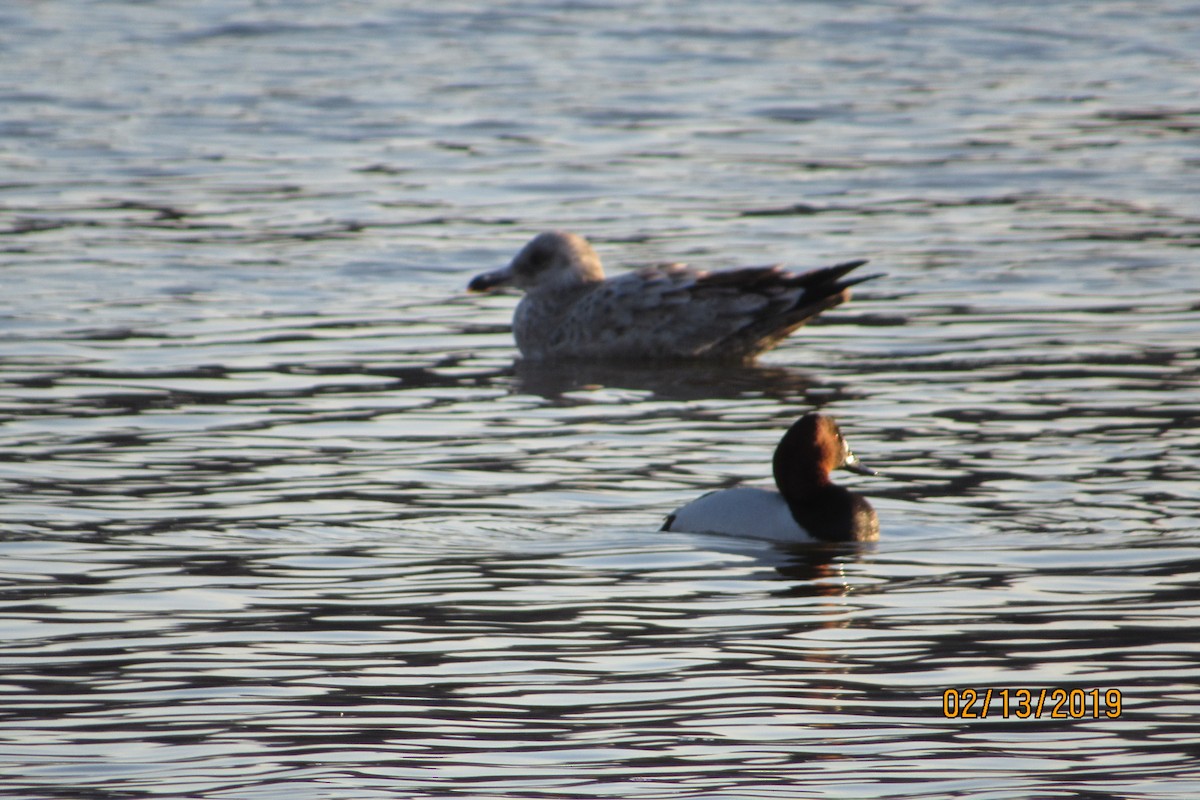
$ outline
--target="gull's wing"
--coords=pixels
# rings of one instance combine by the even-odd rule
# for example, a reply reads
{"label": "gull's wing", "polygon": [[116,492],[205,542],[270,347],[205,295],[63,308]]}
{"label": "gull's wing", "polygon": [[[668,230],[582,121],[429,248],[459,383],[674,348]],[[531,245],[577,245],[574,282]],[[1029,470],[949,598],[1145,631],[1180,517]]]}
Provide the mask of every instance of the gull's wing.
{"label": "gull's wing", "polygon": [[658,359],[701,358],[736,361],[749,360],[825,310],[848,300],[850,286],[869,278],[844,280],[845,276],[866,261],[855,261],[801,273],[790,273],[776,266],[747,267],[715,272],[698,271],[682,265],[648,267],[598,283],[576,299],[557,320],[554,333],[560,356],[575,357]]}

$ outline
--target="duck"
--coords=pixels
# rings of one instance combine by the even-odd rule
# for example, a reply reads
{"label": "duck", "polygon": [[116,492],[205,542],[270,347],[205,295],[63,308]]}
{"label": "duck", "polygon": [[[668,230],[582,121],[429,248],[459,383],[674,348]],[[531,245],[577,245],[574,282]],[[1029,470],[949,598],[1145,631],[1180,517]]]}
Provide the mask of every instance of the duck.
{"label": "duck", "polygon": [[778,266],[743,267],[709,272],[678,264],[650,266],[607,279],[598,254],[584,237],[567,231],[546,231],[531,239],[505,267],[475,276],[467,285],[470,292],[489,292],[508,286],[525,292],[513,315],[513,333],[521,358],[532,361],[593,359],[631,361],[704,361],[749,364],[817,315],[850,299],[850,287],[879,275],[849,279],[845,276],[868,261],[855,260],[800,273],[789,272]]}
{"label": "duck", "polygon": [[668,516],[661,531],[725,534],[788,543],[836,543],[877,541],[879,534],[879,520],[868,499],[832,482],[830,472],[840,467],[866,476],[879,474],[860,463],[848,446],[835,420],[824,414],[813,412],[800,417],[783,436],[774,452],[773,470],[776,489],[742,486],[710,492],[680,507]]}

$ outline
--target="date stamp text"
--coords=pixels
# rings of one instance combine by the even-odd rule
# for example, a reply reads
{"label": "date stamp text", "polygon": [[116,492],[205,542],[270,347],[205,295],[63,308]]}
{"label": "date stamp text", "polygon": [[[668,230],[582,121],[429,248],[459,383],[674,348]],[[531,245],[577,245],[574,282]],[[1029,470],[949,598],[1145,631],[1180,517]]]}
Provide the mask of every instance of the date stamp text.
{"label": "date stamp text", "polygon": [[1118,719],[1122,712],[1122,695],[1119,689],[1085,689],[1045,688],[1041,689],[951,688],[944,691],[942,697],[942,712],[944,717],[962,719],[1010,718],[1025,719]]}

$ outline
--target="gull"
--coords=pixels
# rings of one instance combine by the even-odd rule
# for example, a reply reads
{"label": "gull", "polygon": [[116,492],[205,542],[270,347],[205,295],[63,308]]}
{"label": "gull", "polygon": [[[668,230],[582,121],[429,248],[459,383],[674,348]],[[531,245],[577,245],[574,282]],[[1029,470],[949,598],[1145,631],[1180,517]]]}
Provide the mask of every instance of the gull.
{"label": "gull", "polygon": [[800,273],[789,272],[778,266],[752,266],[709,272],[678,264],[650,266],[607,279],[598,255],[584,237],[569,232],[553,231],[538,234],[503,268],[477,275],[467,288],[479,292],[510,286],[525,292],[514,313],[513,333],[522,358],[533,361],[593,359],[634,361],[687,360],[749,363],[817,315],[850,299],[849,287],[878,276],[843,279],[866,260],[855,260]]}

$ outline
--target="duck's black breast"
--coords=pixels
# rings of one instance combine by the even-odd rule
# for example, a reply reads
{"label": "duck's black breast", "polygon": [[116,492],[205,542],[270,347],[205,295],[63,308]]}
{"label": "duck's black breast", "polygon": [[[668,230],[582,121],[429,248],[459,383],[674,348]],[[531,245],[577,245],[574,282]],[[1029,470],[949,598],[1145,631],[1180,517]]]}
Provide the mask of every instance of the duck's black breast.
{"label": "duck's black breast", "polygon": [[795,501],[789,500],[789,508],[797,523],[816,539],[829,542],[872,541],[879,539],[879,527],[877,515],[870,503],[864,498],[836,485],[830,485]]}

